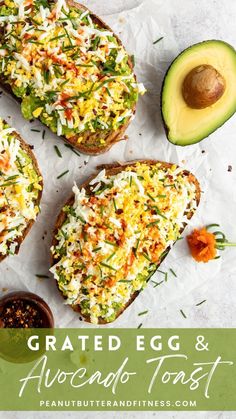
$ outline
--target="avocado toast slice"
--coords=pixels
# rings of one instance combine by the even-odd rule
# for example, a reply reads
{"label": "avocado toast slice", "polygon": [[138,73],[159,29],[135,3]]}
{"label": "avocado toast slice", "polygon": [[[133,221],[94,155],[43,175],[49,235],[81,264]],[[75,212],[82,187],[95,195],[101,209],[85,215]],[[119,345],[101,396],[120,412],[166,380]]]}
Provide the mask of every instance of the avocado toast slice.
{"label": "avocado toast slice", "polygon": [[39,207],[43,188],[43,180],[35,157],[29,145],[27,145],[16,131],[0,118],[0,263],[8,254],[17,254],[20,248],[21,244],[33,225],[39,211]]}
{"label": "avocado toast slice", "polygon": [[59,289],[69,305],[83,316],[85,321],[97,324],[105,324],[113,321],[129,306],[146,284],[183,231],[188,221],[193,215],[200,201],[200,187],[196,178],[189,172],[169,163],[148,160],[131,162],[120,164],[100,166],[100,172],[91,178],[79,188],[75,185],[73,189],[74,194],[67,202],[60,213],[56,223],[52,248],[53,264],[51,270],[56,280]]}
{"label": "avocado toast slice", "polygon": [[40,2],[34,0],[24,7],[23,2],[20,8],[15,0],[11,2],[5,1],[0,1],[0,68],[2,69],[0,79],[2,87],[20,101],[23,115],[26,119],[37,118],[59,136],[83,153],[94,155],[107,151],[113,144],[122,139],[125,131],[134,114],[139,93],[143,93],[144,89],[142,85],[136,82],[131,59],[123,47],[119,39],[103,21],[83,6],[71,0],[48,1]]}

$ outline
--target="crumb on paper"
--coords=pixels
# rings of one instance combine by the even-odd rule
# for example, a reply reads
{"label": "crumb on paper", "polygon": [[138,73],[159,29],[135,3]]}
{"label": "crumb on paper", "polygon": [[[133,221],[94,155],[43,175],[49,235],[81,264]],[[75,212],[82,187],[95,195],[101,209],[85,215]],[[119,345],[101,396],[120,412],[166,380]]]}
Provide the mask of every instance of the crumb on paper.
{"label": "crumb on paper", "polygon": [[200,151],[202,152],[203,155],[205,152],[205,150]]}
{"label": "crumb on paper", "polygon": [[232,172],[232,165],[228,165],[228,172]]}
{"label": "crumb on paper", "polygon": [[124,17],[120,17],[119,20],[119,22],[123,24],[124,22],[125,24],[125,18]]}

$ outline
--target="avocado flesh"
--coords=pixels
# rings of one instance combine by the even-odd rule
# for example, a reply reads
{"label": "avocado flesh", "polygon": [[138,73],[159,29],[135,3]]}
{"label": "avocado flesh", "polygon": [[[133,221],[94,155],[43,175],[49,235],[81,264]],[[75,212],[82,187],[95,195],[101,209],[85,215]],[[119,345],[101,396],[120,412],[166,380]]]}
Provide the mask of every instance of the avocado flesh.
{"label": "avocado flesh", "polygon": [[[166,130],[168,140],[174,144],[183,146],[193,144],[202,140],[223,124],[236,112],[236,52],[232,46],[222,41],[213,40],[211,41],[205,41],[194,45],[183,51],[172,63],[165,77],[162,92],[162,114]],[[226,82],[226,88],[224,93],[220,99],[213,105],[203,109],[191,109],[185,102],[182,95],[182,84],[187,74],[194,68],[204,64],[212,65],[224,78]]]}

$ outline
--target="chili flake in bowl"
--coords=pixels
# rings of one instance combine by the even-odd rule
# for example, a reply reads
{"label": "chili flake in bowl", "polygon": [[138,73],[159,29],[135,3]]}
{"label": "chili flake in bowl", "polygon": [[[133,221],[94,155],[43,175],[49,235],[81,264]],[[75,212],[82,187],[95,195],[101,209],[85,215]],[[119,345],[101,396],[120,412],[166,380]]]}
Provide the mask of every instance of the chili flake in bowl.
{"label": "chili flake in bowl", "polygon": [[52,314],[51,310],[45,301],[40,297],[35,294],[27,292],[21,291],[10,293],[0,299],[0,328],[53,328],[54,324],[53,314]]}

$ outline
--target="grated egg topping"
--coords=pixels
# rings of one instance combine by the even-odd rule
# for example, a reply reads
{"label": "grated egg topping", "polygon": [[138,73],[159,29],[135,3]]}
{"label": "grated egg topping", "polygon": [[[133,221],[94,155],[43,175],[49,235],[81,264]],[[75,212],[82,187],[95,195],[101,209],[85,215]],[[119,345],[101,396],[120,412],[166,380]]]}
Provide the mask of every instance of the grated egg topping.
{"label": "grated egg topping", "polygon": [[56,237],[56,243],[51,249],[55,265],[50,269],[58,283],[60,289],[70,305],[79,305],[83,315],[89,317],[91,322],[96,324],[101,319],[106,322],[112,322],[128,302],[134,293],[143,289],[161,261],[168,247],[172,245],[178,238],[188,219],[188,214],[193,212],[197,207],[195,178],[189,173],[174,165],[167,167],[158,162],[150,165],[139,162],[131,166],[124,168],[120,173],[107,176],[105,170],[101,171],[96,178],[91,181],[88,189],[73,187],[74,201],[72,205],[66,205],[63,210],[66,216],[64,223],[58,231]]}
{"label": "grated egg topping", "polygon": [[[87,141],[81,134],[85,132],[112,131],[116,130],[123,125],[132,117],[139,93],[143,94],[145,90],[142,84],[136,82],[128,54],[111,31],[100,27],[89,11],[80,10],[74,7],[69,7],[65,0],[52,1],[44,0],[3,0],[0,7],[0,69],[5,82],[10,84],[13,93],[21,99],[21,107],[23,115],[26,119],[38,118],[60,136],[62,135],[68,139],[76,135],[79,144]],[[97,139],[99,147],[104,145],[105,139]]]}
{"label": "grated egg topping", "polygon": [[35,220],[40,208],[36,204],[39,193],[42,189],[41,183],[42,179],[35,170],[34,165],[30,157],[22,147],[14,128],[12,128],[0,118],[0,255],[14,254],[17,248],[19,239],[20,239],[30,220]]}

